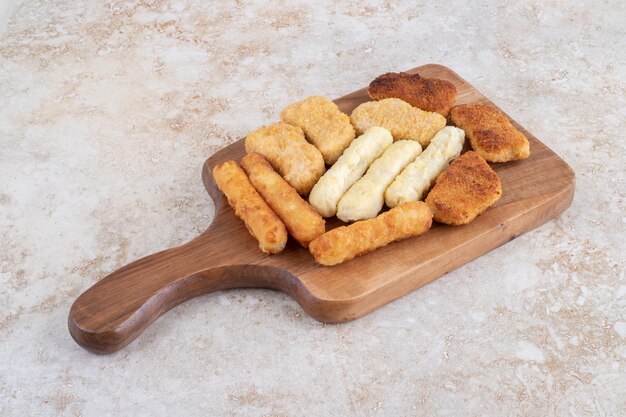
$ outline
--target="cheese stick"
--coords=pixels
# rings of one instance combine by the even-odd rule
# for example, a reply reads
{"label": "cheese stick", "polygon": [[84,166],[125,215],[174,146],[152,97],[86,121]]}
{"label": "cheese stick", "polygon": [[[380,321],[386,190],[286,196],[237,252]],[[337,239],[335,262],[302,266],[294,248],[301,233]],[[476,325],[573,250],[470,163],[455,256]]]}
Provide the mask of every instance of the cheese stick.
{"label": "cheese stick", "polygon": [[308,140],[318,148],[322,155],[326,164],[332,165],[355,138],[355,132],[348,116],[340,111],[335,103],[322,96],[312,96],[290,105],[281,112],[280,117],[283,122],[302,128]]}
{"label": "cheese stick", "polygon": [[410,202],[389,210],[373,219],[361,221],[345,226],[333,229],[319,237],[310,243],[309,250],[319,264],[327,266],[335,265],[352,259],[356,257],[384,246],[394,241],[416,236],[424,233],[429,230],[432,224],[432,212],[424,202]]}
{"label": "cheese stick", "polygon": [[243,157],[241,164],[251,183],[271,208],[284,223],[289,233],[303,246],[307,248],[311,241],[325,232],[325,221],[307,202],[302,199],[295,189],[288,184],[271,166],[263,156],[257,153],[250,153]]}
{"label": "cheese stick", "polygon": [[388,146],[393,143],[392,135],[387,129],[380,127],[372,127],[352,142],[335,163],[320,179],[313,188],[309,196],[309,203],[324,217],[330,217],[336,214],[338,204],[341,198],[356,181],[361,178],[372,162],[378,158]]}
{"label": "cheese stick", "polygon": [[339,202],[336,217],[345,222],[374,218],[380,211],[384,203],[384,192],[406,165],[415,159],[421,152],[421,146],[417,141],[403,140],[395,142],[386,149],[380,158],[373,162],[366,174],[349,189]]}
{"label": "cheese stick", "polygon": [[235,214],[242,219],[252,236],[258,240],[260,249],[266,253],[273,254],[281,252],[285,247],[288,236],[285,226],[254,188],[245,173],[235,161],[230,160],[214,167],[213,176],[219,189],[225,194],[231,207],[235,210]]}
{"label": "cheese stick", "polygon": [[439,174],[446,170],[450,161],[458,157],[463,147],[465,135],[463,130],[455,127],[447,126],[436,134],[431,143],[413,162],[407,165],[385,192],[385,203],[389,208],[411,201],[421,200],[424,194],[432,185]]}

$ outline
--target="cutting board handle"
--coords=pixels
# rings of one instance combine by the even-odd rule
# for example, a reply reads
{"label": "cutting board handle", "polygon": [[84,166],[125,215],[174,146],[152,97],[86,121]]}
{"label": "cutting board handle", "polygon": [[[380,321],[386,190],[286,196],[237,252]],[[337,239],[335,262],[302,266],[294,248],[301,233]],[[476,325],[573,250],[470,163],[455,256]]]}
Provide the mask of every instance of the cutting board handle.
{"label": "cutting board handle", "polygon": [[[234,256],[224,251],[223,236],[211,232],[217,229],[213,226],[197,238],[183,245],[153,254],[133,262],[103,278],[76,299],[71,308],[68,319],[69,330],[75,341],[85,349],[98,353],[110,353],[121,349],[132,341],[148,326],[161,315],[175,306],[193,297],[210,292],[233,288],[274,288],[293,293],[296,278],[282,268],[256,264],[255,257],[261,263],[265,256],[254,246],[255,256]],[[239,253],[248,251],[245,247],[239,249]],[[247,264],[236,264],[246,258]]]}

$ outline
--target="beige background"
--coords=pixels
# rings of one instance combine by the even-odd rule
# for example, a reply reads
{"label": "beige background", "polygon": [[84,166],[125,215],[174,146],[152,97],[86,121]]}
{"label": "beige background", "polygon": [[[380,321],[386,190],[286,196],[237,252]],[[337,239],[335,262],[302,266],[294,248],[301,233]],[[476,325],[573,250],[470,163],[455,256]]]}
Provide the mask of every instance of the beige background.
{"label": "beige background", "polygon": [[[348,416],[505,415],[624,416],[626,408],[625,156],[626,76],[625,2],[472,2],[402,2],[260,2],[40,0],[18,2],[0,39],[0,406],[0,415],[153,415]],[[139,257],[189,240],[209,225],[213,208],[200,180],[200,165],[212,153],[262,124],[275,120],[282,106],[313,93],[334,98],[364,86],[383,71],[407,69],[430,61],[452,67],[570,163],[578,175],[573,207],[556,219],[363,319],[343,325],[324,325],[309,318],[284,294],[263,290],[230,291],[197,298],[167,313],[126,350],[109,356],[93,356],[76,345],[67,333],[66,316],[73,300],[103,275]]]}

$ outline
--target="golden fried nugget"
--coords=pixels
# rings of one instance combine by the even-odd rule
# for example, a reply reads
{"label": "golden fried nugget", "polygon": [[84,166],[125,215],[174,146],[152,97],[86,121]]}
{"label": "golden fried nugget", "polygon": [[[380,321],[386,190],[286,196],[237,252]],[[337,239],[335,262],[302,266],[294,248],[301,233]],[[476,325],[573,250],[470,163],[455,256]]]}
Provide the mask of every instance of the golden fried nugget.
{"label": "golden fried nugget", "polygon": [[432,222],[432,212],[424,202],[408,202],[379,215],[375,218],[354,223],[348,226],[343,226],[327,232],[310,243],[309,250],[317,262],[323,265],[330,266],[344,262],[398,240],[416,236],[424,233],[430,229]]}
{"label": "golden fried nugget", "polygon": [[366,102],[355,108],[350,117],[351,121],[357,132],[361,134],[372,126],[380,126],[388,129],[392,134],[394,140],[417,140],[424,149],[429,144],[434,135],[446,125],[446,119],[440,114],[421,110],[400,99],[394,98],[382,99],[384,100]]}
{"label": "golden fried nugget", "polygon": [[425,201],[431,209],[434,215],[434,219],[439,222],[451,225],[460,225],[469,223],[500,199],[502,192],[501,183],[499,177],[481,156],[475,152],[468,151],[451,163],[447,171],[439,176],[435,185],[428,195]]}
{"label": "golden fried nugget", "polygon": [[273,254],[281,252],[285,247],[288,236],[285,226],[255,189],[242,169],[235,161],[229,160],[213,168],[213,176],[219,188],[226,196],[230,205],[235,210],[235,214],[243,220],[248,230],[259,242],[259,248],[266,253]]}
{"label": "golden fried nugget", "polygon": [[289,233],[303,246],[307,248],[311,241],[325,232],[325,220],[305,201],[299,195],[271,166],[263,156],[257,153],[249,153],[241,161],[241,166],[247,174],[250,181],[254,187],[272,209],[284,223]]}
{"label": "golden fried nugget", "polygon": [[479,104],[466,104],[453,107],[451,111],[451,120],[453,124],[465,131],[473,150],[489,162],[504,162],[528,158],[530,154],[529,143],[525,135],[514,127],[506,116],[498,110],[490,106]]}
{"label": "golden fried nugget", "polygon": [[321,154],[317,148],[306,141],[303,131],[298,127],[283,123],[277,123],[272,125],[263,127],[252,132],[246,137],[245,146],[247,153],[256,152],[264,156],[278,173],[301,195],[307,195],[325,171],[324,161]]}
{"label": "golden fried nugget", "polygon": [[438,113],[445,117],[449,112],[455,102],[457,94],[456,88],[453,83],[448,81],[434,78],[424,78],[418,74],[396,73],[385,73],[371,82],[368,89],[368,94],[372,99],[377,100],[388,98],[399,98],[422,110]]}
{"label": "golden fried nugget", "polygon": [[318,148],[322,155],[326,164],[332,165],[349,145],[355,137],[355,133],[348,116],[340,111],[335,103],[321,96],[312,96],[290,105],[282,111],[280,117],[283,122],[302,128],[308,140]]}

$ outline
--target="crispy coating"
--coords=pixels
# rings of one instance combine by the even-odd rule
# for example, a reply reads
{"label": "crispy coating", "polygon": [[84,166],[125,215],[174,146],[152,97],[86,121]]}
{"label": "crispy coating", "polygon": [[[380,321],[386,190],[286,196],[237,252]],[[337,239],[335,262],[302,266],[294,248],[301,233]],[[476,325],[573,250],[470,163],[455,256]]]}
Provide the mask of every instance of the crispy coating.
{"label": "crispy coating", "polygon": [[290,105],[281,112],[281,121],[302,128],[307,139],[318,148],[322,155],[326,164],[331,165],[335,162],[355,137],[355,133],[348,116],[340,111],[335,103],[321,96],[312,96]]}
{"label": "crispy coating", "polygon": [[414,141],[401,140],[395,142],[384,150],[382,155],[372,163],[365,175],[352,185],[339,202],[337,209],[337,217],[345,222],[375,218],[383,207],[385,191],[401,171],[423,151],[418,142]]}
{"label": "crispy coating", "polygon": [[416,236],[424,233],[430,229],[432,222],[432,212],[424,202],[409,202],[381,214],[375,218],[354,223],[348,226],[343,226],[332,230],[315,239],[309,246],[309,250],[319,264],[327,266],[335,265],[352,259],[356,257],[384,246],[394,241]]}
{"label": "crispy coating", "polygon": [[447,171],[439,176],[435,185],[428,195],[425,201],[433,212],[435,221],[451,225],[460,225],[469,223],[500,199],[502,192],[500,179],[483,158],[475,152],[468,151],[451,163]]}
{"label": "crispy coating", "polygon": [[529,143],[525,135],[514,127],[506,116],[498,110],[490,106],[479,104],[466,104],[453,107],[450,114],[452,123],[465,130],[473,150],[489,162],[504,162],[528,158],[530,154]]}
{"label": "crispy coating", "polygon": [[219,188],[226,196],[230,205],[235,210],[235,214],[243,220],[248,230],[259,242],[260,249],[266,253],[273,254],[281,252],[285,247],[288,236],[285,226],[254,188],[245,173],[237,163],[231,160],[214,167],[213,176]]}
{"label": "crispy coating", "polygon": [[299,195],[271,166],[263,156],[257,153],[250,153],[243,157],[241,164],[251,183],[271,208],[284,223],[288,231],[302,246],[307,247],[311,241],[325,232],[325,220],[305,201]]}
{"label": "crispy coating", "polygon": [[325,171],[324,161],[318,149],[306,141],[303,131],[298,127],[283,123],[277,123],[269,126],[265,126],[250,133],[245,139],[245,148],[248,153],[256,152],[264,156],[278,173],[301,195],[307,195]]}
{"label": "crispy coating", "polygon": [[446,126],[446,119],[438,113],[427,112],[414,107],[402,100],[395,98],[389,98],[376,101],[365,102],[353,110],[350,120],[359,134],[373,126],[379,126],[387,128],[392,134],[394,140],[417,140],[424,149],[437,132]]}
{"label": "crispy coating", "polygon": [[393,139],[389,131],[381,127],[372,127],[362,135],[355,139],[336,162],[320,179],[313,188],[309,196],[309,203],[324,217],[330,217],[336,214],[339,201],[352,185],[360,179],[372,163],[383,153],[385,149],[393,143]]}
{"label": "crispy coating", "polygon": [[424,78],[418,74],[396,73],[386,73],[381,75],[371,82],[368,89],[369,96],[374,100],[379,100],[387,98],[398,98],[407,102],[413,106],[426,111],[438,113],[445,117],[454,105],[457,94],[456,88],[453,83],[448,81],[434,78]]}

